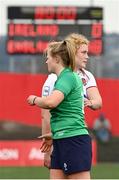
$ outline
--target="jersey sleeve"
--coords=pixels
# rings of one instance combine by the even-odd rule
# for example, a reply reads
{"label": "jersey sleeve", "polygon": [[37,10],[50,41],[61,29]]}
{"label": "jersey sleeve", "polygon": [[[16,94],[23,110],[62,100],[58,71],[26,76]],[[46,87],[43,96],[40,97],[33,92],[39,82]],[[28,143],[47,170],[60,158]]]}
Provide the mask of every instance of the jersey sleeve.
{"label": "jersey sleeve", "polygon": [[86,85],[86,89],[92,87],[97,87],[97,84],[95,79],[92,73],[90,72],[88,72],[88,83]]}
{"label": "jersey sleeve", "polygon": [[59,79],[55,85],[55,86],[54,90],[58,90],[62,92],[63,93],[65,97],[69,94],[74,86],[74,79],[72,75],[67,74],[67,75],[64,76]]}
{"label": "jersey sleeve", "polygon": [[52,91],[53,91],[55,82],[56,82],[57,78],[56,74],[52,74],[48,75],[48,76],[42,88],[42,96],[47,96],[51,95]]}

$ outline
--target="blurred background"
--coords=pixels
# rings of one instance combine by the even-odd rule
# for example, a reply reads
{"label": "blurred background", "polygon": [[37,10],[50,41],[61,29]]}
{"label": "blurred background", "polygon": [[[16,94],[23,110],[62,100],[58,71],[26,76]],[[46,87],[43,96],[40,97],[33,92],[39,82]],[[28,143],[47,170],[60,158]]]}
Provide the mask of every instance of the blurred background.
{"label": "blurred background", "polygon": [[[40,143],[41,143],[37,138],[41,133],[41,112],[39,108],[33,107],[29,107],[26,101],[27,97],[31,94],[41,95],[42,86],[48,74],[44,59],[43,52],[46,47],[48,42],[54,40],[60,40],[70,33],[74,32],[83,34],[90,40],[89,51],[90,58],[87,67],[87,69],[91,71],[95,77],[103,100],[103,106],[101,110],[93,111],[86,109],[86,121],[93,139],[93,159],[92,178],[96,179],[119,179],[119,173],[119,103],[119,25],[119,0],[112,0],[51,0],[35,0],[19,0],[0,0],[0,78],[0,167],[0,178],[22,178],[45,179],[49,177],[49,173],[47,169],[43,167],[43,154],[39,151]],[[103,130],[100,132],[101,126]]]}

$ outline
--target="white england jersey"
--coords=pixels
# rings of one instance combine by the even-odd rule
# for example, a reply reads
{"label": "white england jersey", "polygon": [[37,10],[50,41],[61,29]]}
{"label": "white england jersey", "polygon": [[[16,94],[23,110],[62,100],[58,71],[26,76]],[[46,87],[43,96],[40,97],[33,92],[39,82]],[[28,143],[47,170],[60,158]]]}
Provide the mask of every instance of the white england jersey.
{"label": "white england jersey", "polygon": [[[96,81],[92,73],[88,71],[83,69],[84,70],[79,70],[77,73],[82,80],[83,84],[84,96],[85,97],[89,98],[87,96],[87,89],[91,87],[97,87]],[[54,85],[57,79],[57,78],[56,74],[55,74],[51,73],[53,74],[48,75],[48,77],[45,82],[42,89],[42,96],[47,96],[51,94],[54,88]]]}
{"label": "white england jersey", "polygon": [[49,75],[48,76],[43,86],[42,91],[42,96],[49,96],[52,92],[54,88],[54,85],[57,79],[57,78],[56,74],[53,74],[53,73]]}

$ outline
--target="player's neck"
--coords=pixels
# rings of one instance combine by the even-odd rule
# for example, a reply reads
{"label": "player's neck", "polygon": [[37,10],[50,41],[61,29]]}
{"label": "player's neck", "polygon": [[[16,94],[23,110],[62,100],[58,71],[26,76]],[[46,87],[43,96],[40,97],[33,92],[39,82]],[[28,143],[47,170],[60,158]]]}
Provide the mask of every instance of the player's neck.
{"label": "player's neck", "polygon": [[59,76],[61,72],[66,68],[62,66],[61,68],[61,66],[57,68],[56,72],[55,72],[57,76]]}

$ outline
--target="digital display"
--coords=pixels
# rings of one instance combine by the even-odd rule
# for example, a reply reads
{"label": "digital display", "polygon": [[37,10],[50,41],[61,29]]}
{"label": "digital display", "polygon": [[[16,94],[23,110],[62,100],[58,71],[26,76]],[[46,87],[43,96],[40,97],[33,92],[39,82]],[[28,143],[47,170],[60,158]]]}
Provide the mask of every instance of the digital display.
{"label": "digital display", "polygon": [[8,7],[8,19],[43,19],[55,19],[60,20],[58,19],[71,20],[77,20],[81,19],[102,20],[103,18],[103,9],[99,7],[78,7],[72,6],[74,7],[61,6],[57,7],[49,6],[31,7],[25,7],[27,6],[21,7],[16,6],[14,7]]}
{"label": "digital display", "polygon": [[102,21],[103,17],[102,8],[90,7],[91,8],[83,7],[66,7],[61,7],[8,7],[8,29],[7,52],[10,54],[42,54],[47,45],[49,41],[56,40],[62,40],[66,36],[71,33],[79,33],[84,35],[90,40],[89,49],[89,54],[94,55],[99,55],[103,53],[103,44],[102,40],[103,34],[103,26]]}

